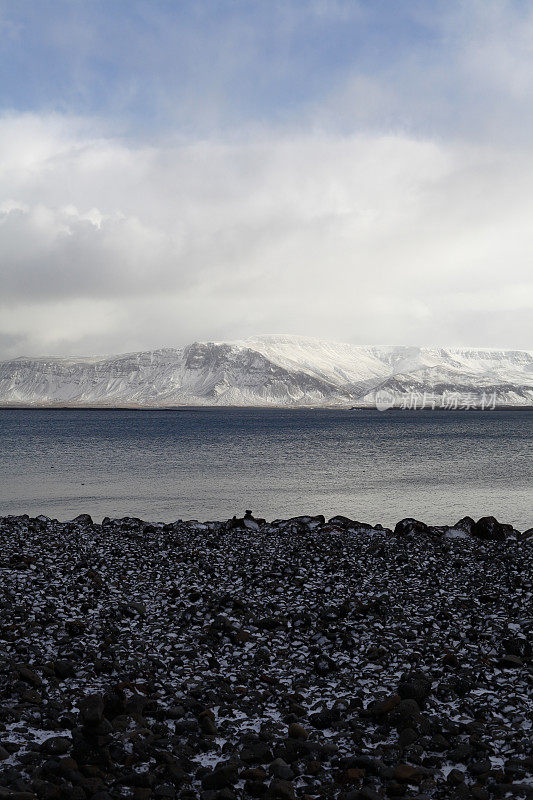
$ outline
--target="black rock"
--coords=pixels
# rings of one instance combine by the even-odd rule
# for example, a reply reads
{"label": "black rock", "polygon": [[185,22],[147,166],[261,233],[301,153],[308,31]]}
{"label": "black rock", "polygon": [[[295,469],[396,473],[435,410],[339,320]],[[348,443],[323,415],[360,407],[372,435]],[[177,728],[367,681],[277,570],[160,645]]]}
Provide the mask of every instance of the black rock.
{"label": "black rock", "polygon": [[410,534],[422,534],[427,533],[429,529],[426,524],[415,519],[409,518],[405,518],[397,523],[394,530],[394,534],[398,536],[406,536]]}
{"label": "black rock", "polygon": [[68,752],[72,745],[72,740],[69,738],[61,736],[55,736],[47,739],[41,743],[40,748],[42,752],[51,755],[62,755]]}
{"label": "black rock", "polygon": [[83,721],[86,725],[97,725],[102,720],[104,709],[104,700],[102,696],[98,694],[94,694],[83,697],[79,704],[80,715]]}
{"label": "black rock", "polygon": [[468,516],[464,516],[452,527],[461,529],[470,534],[475,523],[474,519]]}
{"label": "black rock", "polygon": [[92,517],[88,514],[80,514],[71,521],[80,525],[91,526],[93,525]]}
{"label": "black rock", "polygon": [[513,534],[513,529],[511,525],[499,523],[493,516],[487,516],[479,519],[472,527],[471,531],[472,535],[480,539],[487,540],[498,540],[502,541],[506,539],[508,535]]}
{"label": "black rock", "polygon": [[238,777],[237,765],[226,765],[209,772],[202,777],[202,788],[209,790],[216,790],[235,785]]}
{"label": "black rock", "polygon": [[66,678],[71,677],[75,674],[75,663],[71,661],[63,659],[61,659],[54,662],[54,666],[53,666],[55,675],[61,680],[65,680]]}
{"label": "black rock", "polygon": [[328,524],[345,529],[361,527],[361,523],[341,515],[338,515],[333,517],[328,520]]}
{"label": "black rock", "polygon": [[425,703],[431,692],[432,682],[424,673],[416,672],[403,676],[398,686],[398,693],[404,699],[411,699],[416,701],[420,707],[424,707]]}

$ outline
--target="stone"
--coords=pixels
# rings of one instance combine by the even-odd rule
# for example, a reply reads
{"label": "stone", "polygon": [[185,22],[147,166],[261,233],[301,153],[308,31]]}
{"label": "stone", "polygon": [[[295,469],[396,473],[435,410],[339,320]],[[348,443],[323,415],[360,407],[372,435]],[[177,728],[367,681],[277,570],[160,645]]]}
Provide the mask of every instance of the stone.
{"label": "stone", "polygon": [[462,784],[465,780],[465,775],[461,770],[454,768],[448,773],[447,777],[447,781],[450,785],[455,786]]}
{"label": "stone", "polygon": [[296,739],[307,740],[309,734],[303,726],[298,723],[291,723],[288,730],[288,734],[290,738]]}
{"label": "stone", "polygon": [[471,533],[472,529],[475,524],[473,517],[465,516],[458,521],[453,527],[461,529],[467,532],[467,533]]}
{"label": "stone", "polygon": [[72,637],[77,637],[82,635],[85,631],[85,624],[82,620],[78,619],[71,620],[67,620],[65,623],[65,629],[68,635]]}
{"label": "stone", "polygon": [[469,766],[469,770],[472,774],[478,776],[490,772],[492,767],[491,763],[489,759],[484,759],[472,762]]}
{"label": "stone", "polygon": [[72,745],[72,739],[62,736],[54,736],[56,737],[51,737],[43,741],[40,746],[41,751],[49,755],[63,755],[71,749]]}
{"label": "stone", "polygon": [[402,698],[397,692],[380,701],[373,703],[368,707],[367,711],[369,715],[376,717],[387,715],[397,707],[401,702]]}
{"label": "stone", "polygon": [[[446,537],[446,528],[429,528],[423,535],[329,525],[310,516],[259,524],[259,531],[215,522],[140,523],[124,520],[103,526],[0,517],[0,570],[7,574],[0,586],[0,745],[0,800],[19,791],[59,800],[133,797],[142,800],[237,800],[295,793],[299,800],[381,799],[467,800],[484,788],[492,798],[515,797],[522,800],[531,774],[528,679],[532,653],[528,646],[533,548],[513,535],[505,542],[481,540],[471,535]],[[82,621],[84,630],[72,638],[65,630],[65,621]],[[121,612],[132,601],[145,604],[146,614]],[[308,737],[290,737],[290,726],[299,724]],[[16,665],[30,670],[36,677],[25,681]]]}
{"label": "stone", "polygon": [[500,658],[498,662],[498,666],[504,669],[519,669],[523,667],[524,663],[522,659],[518,656],[509,654],[505,654],[504,656]]}
{"label": "stone", "polygon": [[276,778],[289,781],[294,778],[294,773],[291,767],[281,758],[277,758],[270,764],[269,769],[270,773]]}
{"label": "stone", "polygon": [[104,708],[104,700],[102,696],[98,694],[94,694],[92,695],[87,695],[80,700],[79,707],[81,717],[84,723],[88,725],[96,725],[102,720]]}
{"label": "stone", "polygon": [[217,736],[217,727],[216,723],[214,719],[210,714],[204,713],[199,718],[200,727],[203,733],[209,736]]}
{"label": "stone", "polygon": [[394,770],[394,778],[399,782],[417,785],[421,783],[428,774],[428,771],[419,766],[406,764],[398,764]]}
{"label": "stone", "polygon": [[136,616],[142,617],[146,616],[146,604],[142,602],[138,601],[131,600],[126,603],[121,603],[119,607],[123,615],[127,617],[133,618]]}
{"label": "stone", "polygon": [[418,734],[413,728],[407,727],[402,729],[399,733],[398,740],[400,747],[405,748],[409,746],[414,743],[418,738]]}
{"label": "stone", "polygon": [[164,784],[160,784],[155,786],[153,791],[155,798],[164,798],[169,800],[173,800],[176,796],[176,792],[174,786],[170,784],[166,783]]}
{"label": "stone", "polygon": [[61,659],[54,662],[53,669],[56,676],[59,680],[64,680],[71,677],[75,674],[75,663],[69,660]]}
{"label": "stone", "polygon": [[370,787],[364,787],[359,790],[355,790],[347,795],[346,800],[384,800],[384,795],[381,793]]}
{"label": "stone", "polygon": [[456,654],[452,653],[446,653],[443,658],[443,664],[448,667],[455,668],[459,667],[459,660]]}
{"label": "stone", "polygon": [[295,800],[295,792],[293,784],[289,781],[274,778],[269,785],[266,797],[273,800]]}
{"label": "stone", "polygon": [[431,692],[431,680],[423,673],[417,672],[403,677],[398,686],[398,692],[402,699],[411,699],[416,701],[420,707],[424,707],[425,703]]}
{"label": "stone", "polygon": [[334,708],[330,708],[310,715],[309,720],[309,724],[320,730],[330,728],[341,719],[341,710]]}
{"label": "stone", "polygon": [[395,707],[390,717],[391,723],[395,725],[398,731],[402,730],[404,728],[416,728],[416,722],[419,720],[421,713],[420,707],[416,700],[412,699],[404,699]]}
{"label": "stone", "polygon": [[428,526],[424,523],[412,518],[406,518],[397,523],[394,530],[394,535],[399,536],[406,536],[410,534],[424,534],[428,532]]}
{"label": "stone", "polygon": [[363,755],[348,757],[340,762],[347,769],[357,767],[364,769],[369,775],[383,776],[386,771],[386,766],[382,760],[369,755],[361,754]]}
{"label": "stone", "polygon": [[226,765],[222,767],[216,768],[202,777],[202,787],[209,790],[211,789],[215,790],[222,789],[229,786],[233,786],[237,780],[237,769],[236,765]]}
{"label": "stone", "polygon": [[19,665],[21,666],[17,666],[17,671],[20,679],[31,685],[35,687],[40,687],[42,684],[42,680],[33,670],[28,667],[24,665]]}
{"label": "stone", "polygon": [[490,800],[490,794],[486,788],[479,785],[475,785],[470,788],[470,792],[471,796],[475,800]]}
{"label": "stone", "polygon": [[90,526],[94,525],[91,515],[84,513],[80,514],[71,521],[79,525]]}
{"label": "stone", "polygon": [[471,531],[472,535],[480,539],[489,540],[505,540],[508,534],[512,533],[512,526],[499,523],[493,516],[487,516],[479,519],[472,527]]}

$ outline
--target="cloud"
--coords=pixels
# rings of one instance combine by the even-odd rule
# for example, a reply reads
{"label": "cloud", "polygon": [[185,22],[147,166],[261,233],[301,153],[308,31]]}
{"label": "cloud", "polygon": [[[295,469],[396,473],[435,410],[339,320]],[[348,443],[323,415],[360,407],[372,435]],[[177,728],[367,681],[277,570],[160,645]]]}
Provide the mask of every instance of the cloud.
{"label": "cloud", "polygon": [[[309,133],[265,128],[252,135],[193,141],[163,139],[157,144],[141,145],[100,133],[96,121],[56,116],[12,115],[0,119],[0,153],[0,324],[0,347],[5,357],[21,353],[79,353],[120,351],[179,344],[194,338],[229,338],[264,332],[290,332],[361,342],[472,344],[527,347],[531,306],[530,222],[533,212],[533,152],[402,135]],[[505,325],[497,324],[500,297]]]}
{"label": "cloud", "polygon": [[273,0],[266,2],[183,0],[177,4],[154,0],[132,0],[128,4],[96,2],[5,0],[0,13],[0,93],[5,110],[84,115],[106,121],[132,136],[149,138],[178,130],[183,135],[212,138],[251,126],[281,124],[294,128],[313,126],[350,134],[363,130],[404,131],[416,136],[464,137],[484,141],[527,142],[533,121],[533,56],[530,45],[533,28],[533,6],[523,0],[411,0],[407,4],[391,0]]}
{"label": "cloud", "polygon": [[6,110],[0,117],[0,358],[24,353],[96,353],[175,345],[197,338],[235,338],[262,332],[300,333],[356,342],[433,343],[528,347],[532,298],[530,222],[533,210],[533,51],[533,8],[520,0],[414,0],[410,3],[325,0],[262,3],[203,2],[171,4],[133,0],[126,16],[119,4],[8,2],[0,15],[0,88]]}

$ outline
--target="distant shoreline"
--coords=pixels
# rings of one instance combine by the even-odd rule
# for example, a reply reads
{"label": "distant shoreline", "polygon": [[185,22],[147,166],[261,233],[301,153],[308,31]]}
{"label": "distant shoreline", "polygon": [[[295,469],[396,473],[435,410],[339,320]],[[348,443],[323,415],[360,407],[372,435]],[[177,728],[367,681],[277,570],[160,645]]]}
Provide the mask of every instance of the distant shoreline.
{"label": "distant shoreline", "polygon": [[[52,404],[48,405],[14,404],[4,405],[0,404],[0,411],[7,410],[64,410],[97,411],[127,410],[134,411],[175,411],[234,410],[249,411],[253,410],[274,411],[379,411],[383,413],[393,411],[414,411],[418,412],[431,411],[455,412],[462,411],[485,412],[490,409],[483,409],[479,407],[465,408],[432,408],[428,406],[416,408],[404,408],[397,406],[387,409],[377,409],[375,405],[330,406],[326,405],[313,406],[309,405],[218,405],[212,404],[200,405],[196,404],[184,405],[155,406],[130,404],[126,405],[106,405]],[[497,404],[493,410],[524,410],[533,409],[533,404]]]}

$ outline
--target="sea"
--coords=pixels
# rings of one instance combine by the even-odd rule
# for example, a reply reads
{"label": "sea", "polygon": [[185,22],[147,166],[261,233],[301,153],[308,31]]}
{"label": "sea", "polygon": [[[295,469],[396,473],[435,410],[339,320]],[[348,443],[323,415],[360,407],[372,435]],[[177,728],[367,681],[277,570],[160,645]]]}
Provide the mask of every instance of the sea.
{"label": "sea", "polygon": [[242,515],[246,509],[269,520],[304,514],[345,515],[361,522],[391,526],[404,517],[413,517],[432,524],[451,524],[467,514],[477,519],[488,514],[523,531],[533,525],[532,474],[533,409],[445,410],[357,409],[351,410],[192,407],[160,410],[110,409],[0,409],[0,516],[15,514],[44,515],[64,521],[87,512],[98,522],[104,517],[136,516],[151,522],[170,522],[180,519],[219,520]]}

